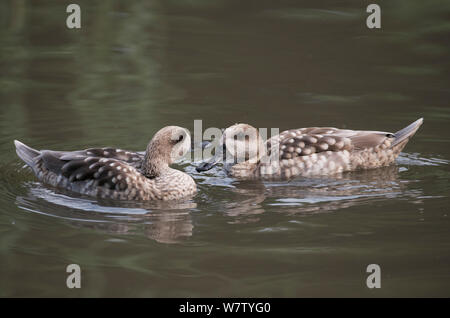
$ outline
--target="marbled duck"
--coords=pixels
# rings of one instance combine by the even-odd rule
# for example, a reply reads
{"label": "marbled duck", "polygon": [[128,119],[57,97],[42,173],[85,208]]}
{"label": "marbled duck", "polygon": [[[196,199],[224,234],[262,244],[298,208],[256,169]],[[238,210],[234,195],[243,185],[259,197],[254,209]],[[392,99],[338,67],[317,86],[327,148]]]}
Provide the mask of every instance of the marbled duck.
{"label": "marbled duck", "polygon": [[423,122],[422,118],[395,133],[341,129],[326,127],[322,128],[314,127],[287,130],[269,139],[264,143],[257,129],[247,124],[235,124],[225,130],[213,157],[197,166],[197,171],[205,171],[210,169],[219,162],[224,162],[224,167],[228,174],[234,177],[250,179],[255,178],[289,178],[297,176],[307,176],[325,174],[331,174],[355,170],[382,167],[393,163],[410,138],[414,135]]}
{"label": "marbled duck", "polygon": [[185,155],[191,146],[190,135],[186,129],[175,126],[169,126],[163,128],[156,133],[148,145],[145,154],[110,148],[94,148],[72,152],[44,150],[40,151],[33,149],[18,141],[14,141],[17,154],[26,164],[30,166],[40,181],[49,185],[92,196],[124,200],[175,200],[191,196],[196,193],[196,185],[192,177],[180,171],[169,167],[173,162]]}

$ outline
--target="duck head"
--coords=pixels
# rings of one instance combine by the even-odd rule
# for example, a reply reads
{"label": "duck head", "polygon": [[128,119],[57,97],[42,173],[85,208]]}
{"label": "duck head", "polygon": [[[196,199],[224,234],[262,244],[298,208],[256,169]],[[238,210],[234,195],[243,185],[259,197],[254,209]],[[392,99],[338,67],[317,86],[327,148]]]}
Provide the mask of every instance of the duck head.
{"label": "duck head", "polygon": [[148,177],[156,177],[161,174],[162,171],[169,168],[170,165],[181,158],[190,150],[191,144],[191,138],[188,130],[184,128],[176,126],[166,126],[158,131],[153,137],[149,143],[146,150],[143,169],[142,169],[144,174]]}
{"label": "duck head", "polygon": [[257,129],[247,124],[235,124],[235,125],[228,127],[223,133],[218,146],[213,157],[200,163],[196,168],[197,172],[209,170],[219,163],[223,162],[226,170],[230,170],[234,166],[241,163],[251,164],[255,165],[266,152],[264,142]]}

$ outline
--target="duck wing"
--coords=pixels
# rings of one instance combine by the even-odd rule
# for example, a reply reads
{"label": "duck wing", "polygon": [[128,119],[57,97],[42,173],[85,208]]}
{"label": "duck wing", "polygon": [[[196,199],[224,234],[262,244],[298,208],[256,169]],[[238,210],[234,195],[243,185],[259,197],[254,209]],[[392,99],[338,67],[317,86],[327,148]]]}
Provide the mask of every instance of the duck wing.
{"label": "duck wing", "polygon": [[95,157],[113,159],[125,162],[134,167],[140,169],[144,160],[144,153],[129,151],[115,148],[107,147],[102,148],[91,148],[79,151],[65,152],[57,152],[61,154],[60,159],[63,160],[70,160],[89,157]]}
{"label": "duck wing", "polygon": [[38,178],[45,183],[84,194],[123,199],[152,199],[158,196],[157,190],[151,193],[147,190],[154,187],[154,181],[147,178],[139,172],[144,159],[144,154],[111,148],[92,148],[84,150],[71,152],[44,150],[36,150],[16,140],[15,144],[17,154],[25,163],[31,167]]}
{"label": "duck wing", "polygon": [[408,141],[416,132],[423,123],[423,118],[420,118],[406,127],[394,133],[378,131],[368,131],[340,129],[332,127],[316,127],[293,129],[284,131],[278,136],[273,137],[266,142],[270,153],[272,147],[275,143],[279,143],[280,159],[290,159],[301,156],[305,156],[317,153],[328,151],[336,152],[343,151],[356,151],[374,148],[380,146],[384,148],[393,148],[398,154]]}
{"label": "duck wing", "polygon": [[151,196],[151,199],[157,199],[158,193],[148,193],[147,189],[149,186],[153,187],[153,181],[141,174],[140,171],[128,163],[114,158],[104,158],[70,154],[52,151],[42,151],[38,163],[43,181],[54,186],[61,187],[80,193],[108,198],[133,200],[136,199],[149,199],[144,196]]}
{"label": "duck wing", "polygon": [[361,131],[341,129],[330,127],[310,127],[284,131],[276,138],[272,138],[268,140],[269,155],[271,147],[279,142],[280,159],[290,159],[301,156],[305,156],[317,153],[328,151],[337,152],[347,150],[347,151],[360,150],[375,147],[384,143],[388,139],[394,139],[395,135],[389,132],[369,131]]}

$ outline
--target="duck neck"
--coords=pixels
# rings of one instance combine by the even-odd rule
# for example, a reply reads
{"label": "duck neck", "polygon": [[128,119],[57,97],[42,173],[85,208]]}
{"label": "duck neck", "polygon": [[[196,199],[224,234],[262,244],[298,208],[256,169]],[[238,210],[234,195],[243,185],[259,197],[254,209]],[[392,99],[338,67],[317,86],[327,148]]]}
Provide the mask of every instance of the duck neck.
{"label": "duck neck", "polygon": [[144,161],[142,169],[142,173],[148,178],[155,178],[159,176],[166,171],[170,169],[166,156],[162,153],[156,150],[155,147],[152,147],[152,143],[150,143],[147,149],[144,157]]}

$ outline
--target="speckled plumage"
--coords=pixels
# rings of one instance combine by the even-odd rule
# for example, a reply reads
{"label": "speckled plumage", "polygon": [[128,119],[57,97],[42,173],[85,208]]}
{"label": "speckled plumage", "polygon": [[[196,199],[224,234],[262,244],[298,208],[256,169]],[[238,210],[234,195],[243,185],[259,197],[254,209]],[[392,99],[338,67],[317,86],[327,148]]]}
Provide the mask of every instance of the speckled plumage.
{"label": "speckled plumage", "polygon": [[66,152],[44,150],[39,152],[15,140],[16,151],[20,158],[30,166],[40,181],[53,186],[92,196],[122,200],[175,200],[191,196],[196,193],[196,184],[190,176],[180,171],[168,167],[171,163],[186,153],[190,147],[190,135],[183,127],[169,126],[158,131],[149,143],[145,154],[110,148],[92,148],[80,151]]}
{"label": "speckled plumage", "polygon": [[[288,178],[299,176],[328,175],[348,171],[381,167],[392,164],[408,141],[422,124],[422,118],[394,134],[386,132],[349,130],[327,127],[321,128],[315,127],[286,130],[263,143],[256,128],[246,124],[237,124],[230,127],[225,130],[221,144],[229,155],[232,148],[231,155],[235,158],[233,162],[224,164],[225,169],[231,176],[239,178]],[[209,161],[198,166],[199,171],[210,169],[218,160],[217,156]],[[247,144],[236,142],[236,136],[249,135],[257,135],[246,139]],[[236,156],[246,159],[236,162]],[[219,151],[219,156],[223,156],[223,152]],[[248,155],[251,150],[254,155]]]}

